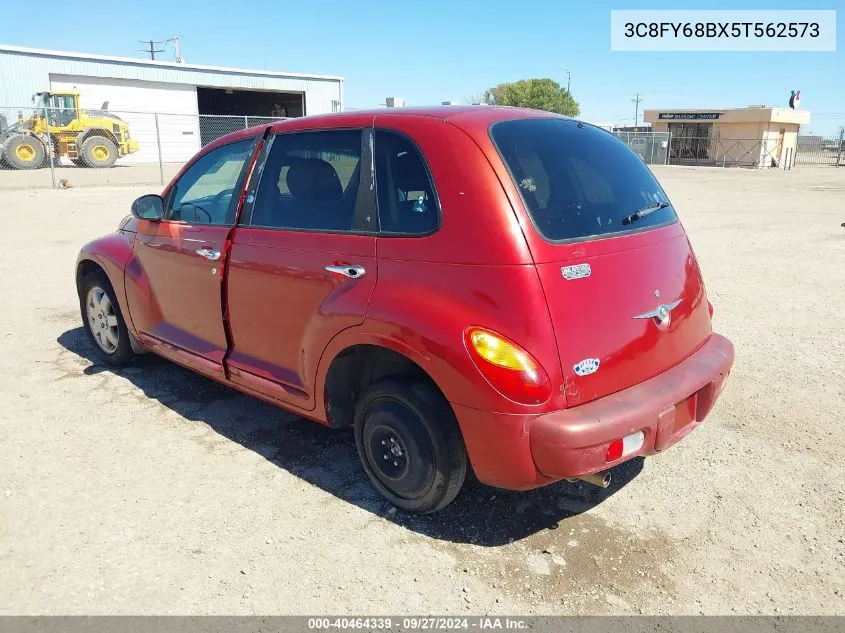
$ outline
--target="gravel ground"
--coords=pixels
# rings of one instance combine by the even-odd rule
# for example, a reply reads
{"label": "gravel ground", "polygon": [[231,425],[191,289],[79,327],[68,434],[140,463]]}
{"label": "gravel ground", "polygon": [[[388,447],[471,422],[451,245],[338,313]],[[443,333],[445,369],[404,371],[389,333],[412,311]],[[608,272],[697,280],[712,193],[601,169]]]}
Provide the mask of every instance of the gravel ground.
{"label": "gravel ground", "polygon": [[143,188],[4,191],[0,238],[0,290],[7,310],[0,326],[0,361],[0,549],[0,614],[305,614],[500,613],[845,614],[845,478],[843,404],[845,381],[845,227],[845,169],[813,168],[764,172],[699,168],[663,168],[656,171],[679,210],[696,248],[715,309],[715,327],[734,341],[738,358],[725,392],[708,421],[666,454],[619,469],[609,491],[567,482],[529,493],[512,493],[471,484],[445,512],[420,518],[394,511],[375,494],[359,466],[349,432],[334,432],[301,420],[154,357],[117,372],[97,364],[81,330],[73,279],[73,259],[84,240],[111,231]]}
{"label": "gravel ground", "polygon": [[63,179],[70,188],[98,186],[121,186],[142,185],[160,188],[159,183],[168,182],[178,173],[184,163],[164,163],[161,167],[156,163],[127,164],[120,162],[108,169],[94,169],[74,166],[68,163],[68,159],[64,158],[56,167],[53,175],[49,168],[30,170],[13,170],[0,165],[0,190],[30,188],[52,188],[54,175],[57,186]]}

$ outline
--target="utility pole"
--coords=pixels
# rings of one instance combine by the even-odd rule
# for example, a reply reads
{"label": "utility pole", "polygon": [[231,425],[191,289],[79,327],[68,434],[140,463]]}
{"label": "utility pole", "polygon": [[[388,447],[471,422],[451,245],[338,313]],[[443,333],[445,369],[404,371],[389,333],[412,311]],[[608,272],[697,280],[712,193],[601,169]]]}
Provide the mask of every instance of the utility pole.
{"label": "utility pole", "polygon": [[637,128],[638,126],[638,120],[639,105],[642,100],[640,93],[635,93],[635,97],[631,100],[635,105],[635,110],[634,127]]}
{"label": "utility pole", "polygon": [[164,44],[164,41],[156,41],[151,40],[147,41],[139,41],[143,44],[148,45],[149,49],[141,49],[141,52],[144,52],[150,54],[151,60],[155,60],[155,54],[157,53],[164,52],[164,49],[159,49],[155,48],[155,45],[160,44]]}
{"label": "utility pole", "polygon": [[180,64],[184,62],[181,52],[181,45],[180,38],[177,34],[171,38],[166,41],[173,44],[174,54],[175,61]]}
{"label": "utility pole", "polygon": [[567,93],[571,92],[570,91],[570,89],[571,75],[569,69],[563,69],[567,74]]}

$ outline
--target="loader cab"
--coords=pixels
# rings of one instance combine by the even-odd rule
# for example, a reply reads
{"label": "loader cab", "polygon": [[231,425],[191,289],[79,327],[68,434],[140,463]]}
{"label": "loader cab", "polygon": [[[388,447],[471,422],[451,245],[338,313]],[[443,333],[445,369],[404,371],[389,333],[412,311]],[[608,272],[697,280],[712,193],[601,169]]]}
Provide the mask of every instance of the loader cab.
{"label": "loader cab", "polygon": [[67,127],[75,120],[79,120],[80,116],[79,107],[79,94],[66,92],[44,92],[42,93],[37,93],[34,98],[47,112],[48,122],[51,127]]}

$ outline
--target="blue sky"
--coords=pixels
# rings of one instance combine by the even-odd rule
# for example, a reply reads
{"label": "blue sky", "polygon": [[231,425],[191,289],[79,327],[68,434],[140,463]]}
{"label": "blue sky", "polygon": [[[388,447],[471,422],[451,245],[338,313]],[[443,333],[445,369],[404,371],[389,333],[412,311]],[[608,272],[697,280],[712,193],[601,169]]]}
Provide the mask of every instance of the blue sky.
{"label": "blue sky", "polygon": [[[141,56],[139,38],[162,40],[180,34],[184,58],[191,63],[258,68],[345,75],[345,99],[347,107],[374,107],[390,95],[404,97],[409,105],[433,104],[445,100],[462,101],[497,83],[532,77],[551,77],[565,84],[567,67],[571,73],[571,89],[587,120],[631,124],[634,116],[633,93],[642,94],[641,108],[700,107],[740,107],[752,104],[787,105],[790,89],[801,89],[801,107],[814,113],[808,132],[834,134],[845,121],[845,45],[843,41],[845,6],[840,2],[768,1],[685,3],[681,1],[609,2],[601,0],[579,3],[544,0],[465,0],[413,2],[398,0],[340,0],[226,3],[226,10],[214,10],[210,2],[198,0],[146,0],[142,2],[113,2],[98,6],[97,19],[49,20],[32,15],[27,19],[4,20],[0,26],[0,43],[124,56]],[[609,51],[610,9],[837,9],[837,53],[637,53]],[[40,0],[40,16],[64,16],[69,6],[66,1]],[[82,11],[88,2],[70,3]]]}

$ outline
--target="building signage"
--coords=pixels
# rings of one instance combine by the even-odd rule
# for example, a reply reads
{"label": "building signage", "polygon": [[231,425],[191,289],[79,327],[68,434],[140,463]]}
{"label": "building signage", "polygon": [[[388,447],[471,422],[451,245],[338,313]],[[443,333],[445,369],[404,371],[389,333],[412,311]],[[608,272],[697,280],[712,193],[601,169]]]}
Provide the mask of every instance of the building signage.
{"label": "building signage", "polygon": [[721,113],[717,112],[691,112],[669,113],[661,113],[658,113],[658,120],[714,120],[719,119]]}

